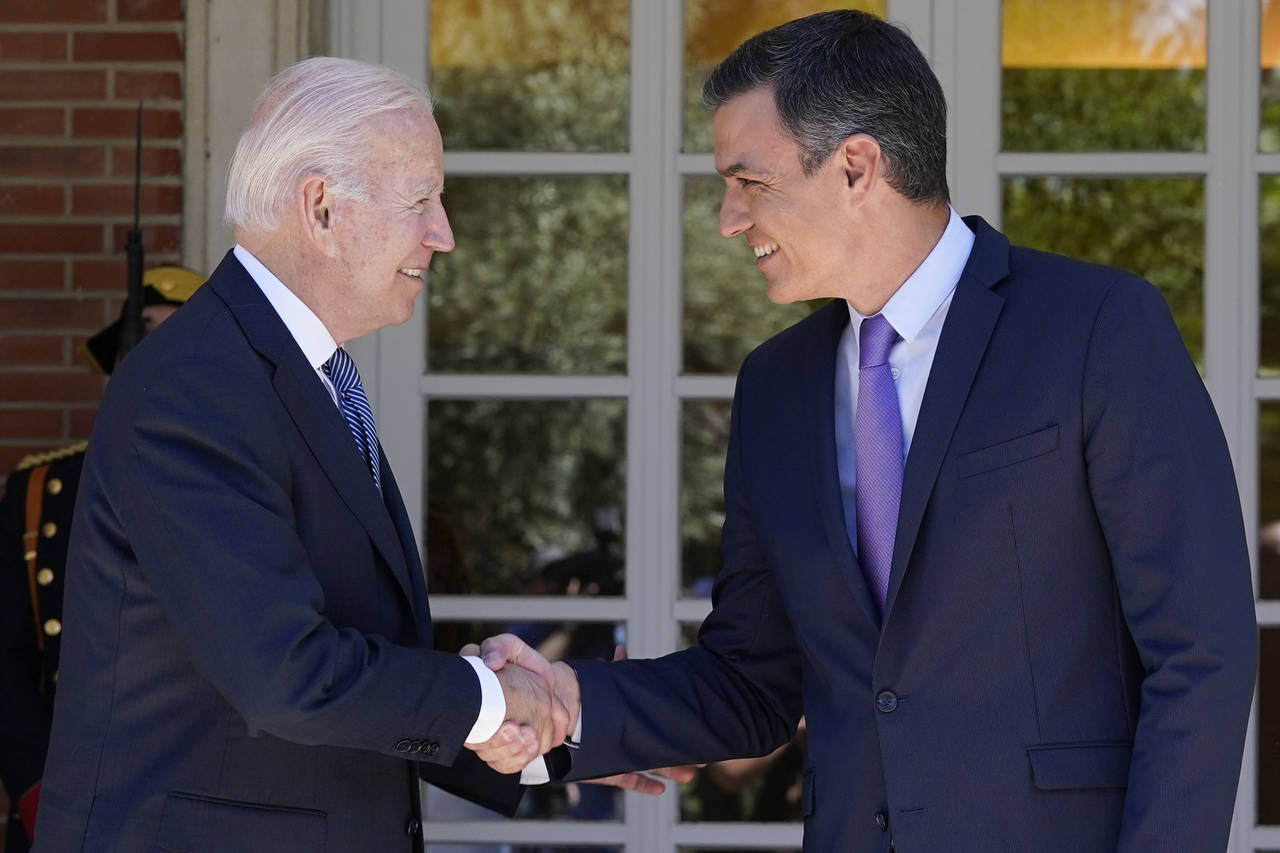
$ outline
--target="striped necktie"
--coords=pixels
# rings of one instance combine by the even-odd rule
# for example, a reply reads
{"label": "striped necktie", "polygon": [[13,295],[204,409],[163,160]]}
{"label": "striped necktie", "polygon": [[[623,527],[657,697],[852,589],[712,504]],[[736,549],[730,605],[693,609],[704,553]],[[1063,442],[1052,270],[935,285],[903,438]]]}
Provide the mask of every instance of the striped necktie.
{"label": "striped necktie", "polygon": [[381,491],[378,448],[374,418],[354,362],[340,346],[323,366],[323,370],[333,384],[337,394],[339,407],[372,475],[376,487]]}

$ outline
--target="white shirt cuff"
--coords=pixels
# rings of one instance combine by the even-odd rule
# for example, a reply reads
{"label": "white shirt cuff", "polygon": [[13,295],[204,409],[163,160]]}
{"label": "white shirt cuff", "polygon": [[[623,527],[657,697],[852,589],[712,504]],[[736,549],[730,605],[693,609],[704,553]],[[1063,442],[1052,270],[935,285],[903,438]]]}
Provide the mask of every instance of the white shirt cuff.
{"label": "white shirt cuff", "polygon": [[464,655],[463,659],[469,662],[476,671],[482,694],[480,710],[477,719],[465,740],[466,743],[483,743],[494,736],[506,718],[506,705],[501,686],[495,673],[488,668],[479,657]]}
{"label": "white shirt cuff", "polygon": [[[550,783],[549,771],[544,758],[540,756],[529,763],[521,772],[520,785],[537,785]],[[582,724],[580,711],[578,720],[571,738],[572,742],[579,743],[581,739]]]}

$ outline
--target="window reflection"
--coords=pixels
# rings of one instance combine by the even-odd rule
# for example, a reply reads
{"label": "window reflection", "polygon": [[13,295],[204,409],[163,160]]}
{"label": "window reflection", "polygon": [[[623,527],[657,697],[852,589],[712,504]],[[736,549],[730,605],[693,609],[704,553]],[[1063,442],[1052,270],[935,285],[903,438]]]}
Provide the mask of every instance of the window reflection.
{"label": "window reflection", "polygon": [[593,0],[589,4],[564,0],[430,0],[430,83],[446,150],[487,149],[493,150],[622,151],[628,150],[629,80],[629,3],[625,0]]}
{"label": "window reflection", "polygon": [[426,568],[432,593],[549,594],[621,594],[625,481],[625,402],[618,400],[573,400],[528,402],[432,400],[428,407],[428,493]]}
{"label": "window reflection", "polygon": [[626,369],[626,335],[628,202],[625,176],[586,176],[582,177],[463,177],[448,179],[444,201],[456,235],[457,247],[450,254],[437,254],[432,261],[428,295],[427,363],[431,371],[572,374],[623,373]]}
{"label": "window reflection", "polygon": [[1206,19],[1205,0],[1004,0],[1002,53],[1003,149],[1012,151],[1205,150],[1205,103]]}

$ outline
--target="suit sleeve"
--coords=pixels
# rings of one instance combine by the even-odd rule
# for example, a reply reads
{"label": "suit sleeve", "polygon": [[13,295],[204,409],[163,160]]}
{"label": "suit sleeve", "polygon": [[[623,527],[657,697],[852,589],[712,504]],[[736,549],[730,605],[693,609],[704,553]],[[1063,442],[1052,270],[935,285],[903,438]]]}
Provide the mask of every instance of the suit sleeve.
{"label": "suit sleeve", "polygon": [[712,592],[713,609],[700,628],[698,646],[653,660],[629,660],[613,663],[575,662],[582,693],[583,728],[581,749],[568,752],[573,764],[568,778],[582,779],[640,769],[763,755],[792,739],[801,714],[799,655],[792,629],[781,603],[776,581],[757,545],[744,477],[742,452],[743,402],[750,358],[741,371],[734,407],[724,481],[726,514],[721,543],[722,567]]}
{"label": "suit sleeve", "polygon": [[1088,351],[1083,388],[1084,429],[1090,490],[1110,553],[1120,606],[1144,668],[1140,704],[1118,851],[1126,853],[1158,849],[1220,850],[1228,837],[1256,669],[1256,629],[1249,561],[1231,460],[1212,404],[1158,292],[1146,282],[1127,278],[1114,285],[1098,312]]}
{"label": "suit sleeve", "polygon": [[[203,360],[163,366],[149,382],[126,429],[129,447],[120,449],[122,496],[115,508],[149,589],[193,664],[252,727],[297,743],[362,748],[429,763],[452,764],[477,715],[481,693],[473,667],[456,655],[405,646],[327,619],[324,594],[298,531],[303,520],[295,515],[293,456],[287,440],[297,440],[294,425],[272,419],[271,387],[263,377],[245,376],[242,363],[218,364]],[[436,748],[406,752],[405,739],[437,744]],[[352,570],[363,571],[369,557],[365,554]],[[360,543],[353,543],[353,561],[362,553]]]}

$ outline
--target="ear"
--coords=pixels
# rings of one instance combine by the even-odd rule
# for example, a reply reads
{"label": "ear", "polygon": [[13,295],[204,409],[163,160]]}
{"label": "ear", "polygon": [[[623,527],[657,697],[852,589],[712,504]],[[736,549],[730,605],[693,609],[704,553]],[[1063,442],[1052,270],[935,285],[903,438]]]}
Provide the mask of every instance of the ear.
{"label": "ear", "polygon": [[333,246],[333,204],[336,198],[329,189],[325,177],[318,174],[310,174],[301,181],[297,195],[297,202],[301,209],[300,211],[304,234],[326,254],[332,254]]}
{"label": "ear", "polygon": [[850,194],[850,202],[857,205],[863,204],[883,178],[883,159],[879,143],[867,134],[854,134],[847,138],[837,149],[835,154],[844,177],[847,188]]}

